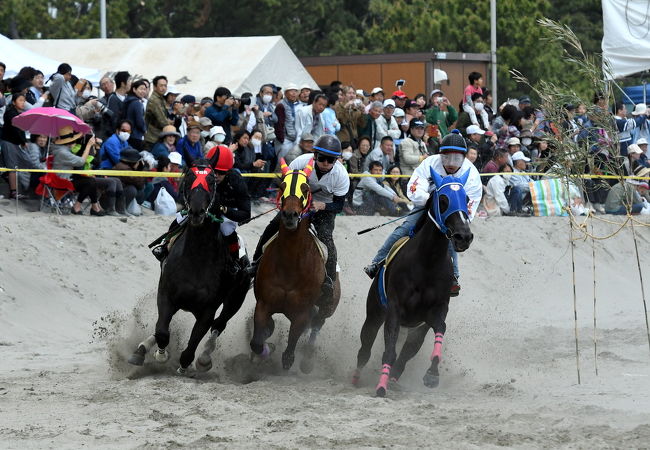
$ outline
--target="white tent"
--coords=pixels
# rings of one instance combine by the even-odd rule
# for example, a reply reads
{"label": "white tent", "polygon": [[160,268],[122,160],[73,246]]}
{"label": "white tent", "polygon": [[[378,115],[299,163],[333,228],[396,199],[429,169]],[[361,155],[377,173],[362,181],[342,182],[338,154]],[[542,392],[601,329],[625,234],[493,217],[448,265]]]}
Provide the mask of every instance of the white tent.
{"label": "white tent", "polygon": [[604,34],[602,42],[603,58],[610,64],[612,74],[605,74],[611,78],[619,78],[650,69],[650,1],[610,0],[602,0]]}
{"label": "white tent", "polygon": [[[61,58],[60,54],[47,52],[35,46],[34,51],[21,46],[18,41],[12,40],[0,34],[0,61],[6,65],[5,79],[15,76],[22,67],[29,66],[33,67],[44,73],[46,80],[51,74],[56,72],[59,65],[63,62],[68,62],[63,59],[53,59],[43,55],[45,54],[54,55],[58,58]],[[101,76],[100,70],[70,64],[73,66],[73,73],[80,78],[84,78],[94,83],[98,83]]]}
{"label": "white tent", "polygon": [[247,91],[257,93],[262,84],[269,83],[284,86],[288,83],[318,87],[315,82],[281,36],[262,37],[192,38],[120,39],[52,40],[18,40],[20,44],[32,50],[55,55],[73,65],[92,65],[109,74],[125,69],[134,75],[151,79],[158,75],[163,75],[183,94],[212,97],[215,89],[220,86],[227,87],[236,95]]}

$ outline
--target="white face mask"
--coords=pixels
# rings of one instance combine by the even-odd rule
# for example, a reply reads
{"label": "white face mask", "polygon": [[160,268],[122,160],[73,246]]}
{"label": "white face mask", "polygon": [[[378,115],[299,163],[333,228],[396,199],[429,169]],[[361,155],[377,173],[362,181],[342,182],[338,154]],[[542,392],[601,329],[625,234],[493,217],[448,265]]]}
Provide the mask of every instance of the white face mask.
{"label": "white face mask", "polygon": [[130,133],[126,132],[119,132],[118,135],[119,139],[123,142],[127,142],[130,137]]}
{"label": "white face mask", "polygon": [[220,134],[216,134],[213,139],[215,140],[213,141],[220,143],[224,142],[225,138],[225,136],[226,135],[218,133]]}
{"label": "white face mask", "polygon": [[342,154],[342,158],[347,161],[348,160],[353,156],[353,152],[347,151],[343,151]]}
{"label": "white face mask", "polygon": [[209,131],[201,131],[201,135],[203,138],[207,138],[209,135]]}
{"label": "white face mask", "polygon": [[479,112],[483,111],[484,109],[484,104],[479,102],[480,103],[475,103],[475,109]]}
{"label": "white face mask", "polygon": [[251,144],[255,147],[261,146],[261,140],[257,139],[251,139]]}
{"label": "white face mask", "polygon": [[82,98],[86,99],[90,97],[92,93],[92,91],[90,90],[84,90],[82,93]]}
{"label": "white face mask", "polygon": [[272,98],[272,96],[270,95],[264,95],[262,98],[263,103],[267,104],[271,102]]}

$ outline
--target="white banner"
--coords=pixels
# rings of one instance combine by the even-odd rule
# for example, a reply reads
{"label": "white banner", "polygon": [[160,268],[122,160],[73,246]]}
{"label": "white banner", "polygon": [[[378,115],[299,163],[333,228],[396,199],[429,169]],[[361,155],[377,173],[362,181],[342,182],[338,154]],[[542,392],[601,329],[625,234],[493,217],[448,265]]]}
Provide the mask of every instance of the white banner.
{"label": "white banner", "polygon": [[607,78],[619,78],[650,69],[650,0],[602,0],[604,36],[602,42],[602,48],[604,61],[608,61],[612,73],[606,73]]}

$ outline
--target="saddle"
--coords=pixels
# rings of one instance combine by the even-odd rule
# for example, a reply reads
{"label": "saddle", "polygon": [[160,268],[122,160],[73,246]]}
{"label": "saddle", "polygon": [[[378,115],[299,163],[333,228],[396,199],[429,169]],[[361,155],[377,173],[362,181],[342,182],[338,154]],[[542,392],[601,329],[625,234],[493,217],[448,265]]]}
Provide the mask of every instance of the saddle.
{"label": "saddle", "polygon": [[408,241],[411,238],[408,236],[404,236],[396,241],[391,248],[389,252],[385,262],[384,267],[387,267],[397,254],[403,247]]}
{"label": "saddle", "polygon": [[[314,240],[318,249],[324,264],[326,263],[328,256],[328,251],[326,246],[317,236],[315,229],[312,226],[309,230],[310,234]],[[279,233],[280,232],[276,232],[263,246],[263,252],[265,252],[267,247],[278,237]],[[338,263],[337,265],[337,273],[338,271]]]}

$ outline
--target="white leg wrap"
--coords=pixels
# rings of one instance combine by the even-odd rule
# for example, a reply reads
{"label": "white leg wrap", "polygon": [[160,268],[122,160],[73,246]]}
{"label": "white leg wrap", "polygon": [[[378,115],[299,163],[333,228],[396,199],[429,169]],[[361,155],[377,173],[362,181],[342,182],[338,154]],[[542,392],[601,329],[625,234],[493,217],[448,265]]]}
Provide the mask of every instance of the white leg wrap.
{"label": "white leg wrap", "polygon": [[139,346],[143,346],[146,350],[148,352],[156,342],[155,337],[156,336],[152,335],[139,344]]}
{"label": "white leg wrap", "polygon": [[218,330],[214,330],[208,338],[204,346],[203,355],[205,355],[205,357],[209,357],[214,351],[216,348],[216,339],[218,338],[219,334]]}

